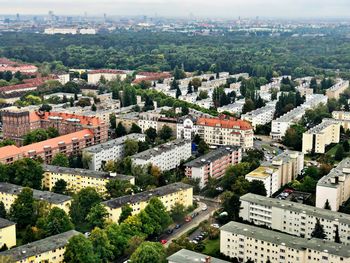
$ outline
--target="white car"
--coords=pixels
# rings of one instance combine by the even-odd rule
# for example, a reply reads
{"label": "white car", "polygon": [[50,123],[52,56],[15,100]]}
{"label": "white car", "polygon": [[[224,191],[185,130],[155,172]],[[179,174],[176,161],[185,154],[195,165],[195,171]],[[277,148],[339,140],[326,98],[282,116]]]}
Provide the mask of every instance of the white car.
{"label": "white car", "polygon": [[206,211],[207,209],[207,205],[205,205],[202,207],[202,211]]}

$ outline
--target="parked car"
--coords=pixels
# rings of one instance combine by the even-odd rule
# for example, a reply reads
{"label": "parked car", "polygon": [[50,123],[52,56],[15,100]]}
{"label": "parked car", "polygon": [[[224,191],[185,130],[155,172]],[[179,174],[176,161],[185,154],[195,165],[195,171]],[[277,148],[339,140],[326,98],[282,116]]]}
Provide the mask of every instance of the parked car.
{"label": "parked car", "polygon": [[160,244],[164,244],[163,245],[167,243],[167,240],[166,239],[162,239],[160,242],[162,243]]}
{"label": "parked car", "polygon": [[186,216],[185,218],[185,222],[190,222],[192,219],[192,217],[190,216]]}
{"label": "parked car", "polygon": [[206,211],[207,209],[207,205],[205,205],[202,207],[202,211]]}
{"label": "parked car", "polygon": [[175,229],[179,229],[181,226],[182,225],[178,224],[175,226]]}
{"label": "parked car", "polygon": [[172,234],[174,230],[175,229],[168,229],[167,232],[168,234]]}

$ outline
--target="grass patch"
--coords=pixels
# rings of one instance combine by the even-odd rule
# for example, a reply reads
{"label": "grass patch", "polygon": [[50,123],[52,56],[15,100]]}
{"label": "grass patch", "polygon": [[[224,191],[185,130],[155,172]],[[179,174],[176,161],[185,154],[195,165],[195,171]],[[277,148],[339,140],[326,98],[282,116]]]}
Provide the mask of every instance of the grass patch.
{"label": "grass patch", "polygon": [[217,239],[211,240],[208,239],[203,242],[205,246],[204,251],[203,249],[203,254],[209,255],[215,257],[220,253],[220,240],[218,237]]}

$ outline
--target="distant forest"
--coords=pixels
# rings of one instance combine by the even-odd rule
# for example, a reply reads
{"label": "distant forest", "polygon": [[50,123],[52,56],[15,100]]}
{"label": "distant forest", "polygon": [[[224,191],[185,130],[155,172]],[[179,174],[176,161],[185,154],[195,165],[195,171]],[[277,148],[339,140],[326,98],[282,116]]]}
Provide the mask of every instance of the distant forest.
{"label": "distant forest", "polygon": [[346,31],[341,33],[335,31],[324,36],[294,37],[290,34],[273,37],[266,35],[249,35],[228,33],[224,36],[190,36],[180,33],[124,32],[112,34],[92,35],[48,35],[28,33],[3,33],[0,37],[0,56],[36,63],[49,62],[52,70],[65,68],[113,68],[146,71],[170,71],[176,66],[182,67],[187,71],[228,71],[232,73],[247,72],[254,76],[265,77],[268,72],[274,71],[280,75],[293,75],[293,77],[311,76],[320,74],[332,76],[338,71],[342,77],[350,78],[350,40]]}

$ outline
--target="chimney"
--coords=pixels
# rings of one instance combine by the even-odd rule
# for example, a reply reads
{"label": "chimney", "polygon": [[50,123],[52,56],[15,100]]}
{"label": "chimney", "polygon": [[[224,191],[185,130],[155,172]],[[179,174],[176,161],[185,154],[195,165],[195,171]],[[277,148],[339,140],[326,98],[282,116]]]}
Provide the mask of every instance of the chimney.
{"label": "chimney", "polygon": [[211,257],[209,256],[208,255],[205,259],[205,263],[211,263]]}

